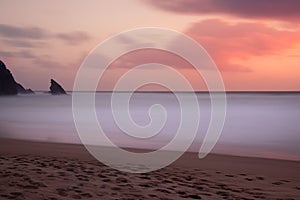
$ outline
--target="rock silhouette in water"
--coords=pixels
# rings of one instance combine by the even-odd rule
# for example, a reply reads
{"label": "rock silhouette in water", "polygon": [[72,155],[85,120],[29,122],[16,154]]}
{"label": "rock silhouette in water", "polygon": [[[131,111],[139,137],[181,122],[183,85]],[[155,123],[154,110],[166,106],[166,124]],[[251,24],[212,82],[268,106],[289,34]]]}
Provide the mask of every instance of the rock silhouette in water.
{"label": "rock silhouette in water", "polygon": [[63,89],[61,85],[58,84],[55,80],[51,79],[50,93],[53,95],[67,94],[66,93],[64,89]]}
{"label": "rock silhouette in water", "polygon": [[0,60],[0,95],[16,95],[18,93],[16,83],[14,79],[12,74],[11,73],[6,67],[4,63]]}

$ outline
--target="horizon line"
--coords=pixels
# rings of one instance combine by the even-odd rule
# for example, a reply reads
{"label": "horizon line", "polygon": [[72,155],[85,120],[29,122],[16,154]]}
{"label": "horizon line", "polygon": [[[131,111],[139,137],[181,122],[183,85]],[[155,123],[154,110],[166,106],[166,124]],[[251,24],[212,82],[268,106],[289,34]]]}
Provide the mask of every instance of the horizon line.
{"label": "horizon line", "polygon": [[[253,90],[245,91],[240,90],[220,91],[180,91],[155,91],[157,90],[149,91],[129,91],[131,90],[125,91],[118,91],[106,90],[100,91],[102,90],[92,91],[80,91],[66,90],[66,92],[80,92],[84,93],[84,92],[88,93],[92,92],[99,93],[114,93],[112,92],[119,93],[159,93],[224,93],[222,92],[229,93],[300,93],[300,91],[298,90],[289,90],[291,91],[285,90],[266,90],[262,91],[262,90],[257,91]],[[47,90],[33,90],[36,92],[50,92]]]}

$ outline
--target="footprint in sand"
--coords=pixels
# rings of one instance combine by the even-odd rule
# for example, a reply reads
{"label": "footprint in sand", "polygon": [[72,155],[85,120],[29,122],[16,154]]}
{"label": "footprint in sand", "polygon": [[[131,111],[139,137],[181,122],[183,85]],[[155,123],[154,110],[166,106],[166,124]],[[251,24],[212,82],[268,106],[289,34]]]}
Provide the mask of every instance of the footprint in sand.
{"label": "footprint in sand", "polygon": [[57,188],[56,190],[59,195],[63,197],[69,196],[68,195],[65,189],[61,188]]}
{"label": "footprint in sand", "polygon": [[128,180],[126,178],[122,178],[120,177],[116,179],[116,183],[128,183]]}
{"label": "footprint in sand", "polygon": [[257,180],[264,180],[266,178],[262,177],[258,176],[260,177],[256,177]]}
{"label": "footprint in sand", "polygon": [[276,182],[271,183],[274,185],[279,185],[277,186],[284,184],[282,182],[278,181]]}

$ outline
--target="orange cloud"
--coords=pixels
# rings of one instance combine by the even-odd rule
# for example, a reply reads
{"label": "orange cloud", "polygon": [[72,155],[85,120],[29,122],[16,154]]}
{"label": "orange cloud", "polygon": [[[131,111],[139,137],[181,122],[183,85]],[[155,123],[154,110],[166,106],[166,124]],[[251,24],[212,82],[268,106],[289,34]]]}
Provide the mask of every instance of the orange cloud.
{"label": "orange cloud", "polygon": [[233,24],[224,20],[216,19],[211,19],[202,21],[192,24],[186,33],[204,46],[204,47],[214,59],[220,69],[224,71],[232,70],[237,71],[251,71],[251,66],[247,66],[246,62],[242,65],[235,62],[237,59],[246,61],[248,59],[255,56],[262,56],[279,54],[288,49],[291,48],[300,43],[300,31],[294,30],[288,30],[278,29],[261,22],[238,22]]}

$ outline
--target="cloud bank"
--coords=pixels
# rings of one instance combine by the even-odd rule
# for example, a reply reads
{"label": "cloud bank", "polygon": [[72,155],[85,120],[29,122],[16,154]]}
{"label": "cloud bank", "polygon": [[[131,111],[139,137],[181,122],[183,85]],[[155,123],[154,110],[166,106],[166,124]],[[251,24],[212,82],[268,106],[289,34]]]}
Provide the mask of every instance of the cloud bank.
{"label": "cloud bank", "polygon": [[241,22],[232,24],[225,20],[217,19],[210,19],[208,20],[203,20],[193,24],[186,30],[186,34],[190,36],[200,43],[209,52],[220,68],[224,71],[230,70],[245,71],[249,71],[252,66],[244,66],[247,64],[240,65],[235,62],[235,60],[246,60],[252,57],[259,57],[269,55],[274,55],[279,54],[288,49],[300,43],[300,32],[295,30],[282,30],[271,27],[266,24],[259,22]]}
{"label": "cloud bank", "polygon": [[[54,39],[58,39],[63,41],[69,44],[78,44],[80,43],[91,39],[91,36],[85,32],[80,31],[76,31],[67,33],[53,33],[45,29],[44,29],[37,27],[22,27],[4,24],[0,24],[0,35],[2,38],[11,39],[19,39],[19,44],[26,44],[28,47],[28,40],[39,40]],[[21,38],[24,41],[20,41]]]}
{"label": "cloud bank", "polygon": [[201,15],[206,14],[222,14],[236,16],[246,18],[263,18],[285,20],[300,20],[300,14],[299,10],[300,6],[300,0],[166,0],[162,1],[152,0],[145,0],[150,4],[160,9],[167,11],[186,14],[197,14]]}

